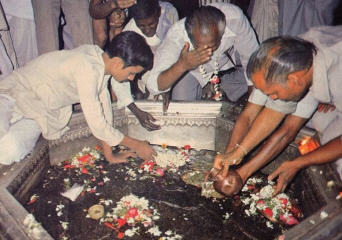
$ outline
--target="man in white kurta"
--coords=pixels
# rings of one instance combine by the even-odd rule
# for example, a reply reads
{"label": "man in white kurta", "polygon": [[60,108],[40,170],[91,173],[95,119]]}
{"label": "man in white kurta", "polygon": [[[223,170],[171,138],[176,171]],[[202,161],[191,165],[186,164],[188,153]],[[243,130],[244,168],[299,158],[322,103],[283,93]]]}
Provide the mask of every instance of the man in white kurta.
{"label": "man in white kurta", "polygon": [[[176,8],[172,4],[168,2],[164,2],[156,0],[141,0],[136,2],[138,3],[132,6],[129,10],[132,18],[126,25],[122,31],[133,31],[143,36],[151,48],[154,54],[158,47],[162,42],[171,26],[178,20],[178,14]],[[150,72],[146,72],[138,81],[138,86],[140,90],[144,93],[146,92],[146,82],[149,76]],[[136,13],[144,16],[140,19],[136,19],[135,13],[138,12]],[[145,9],[148,9],[148,13],[145,13]],[[144,13],[139,13],[139,11],[144,11]],[[153,99],[152,95],[150,95],[150,99]],[[143,32],[147,30],[149,32]]]}
{"label": "man in white kurta", "polygon": [[[113,59],[120,60],[117,56],[111,58],[98,47],[93,45],[84,45],[73,50],[55,51],[41,56],[30,62],[25,66],[16,70],[0,83],[0,104],[5,107],[0,108],[1,113],[0,152],[0,163],[7,164],[18,161],[30,152],[41,132],[45,138],[50,140],[59,138],[68,129],[67,125],[72,113],[72,104],[80,103],[87,122],[94,136],[110,146],[118,145],[127,137],[112,126],[113,119],[110,96],[106,85],[111,75],[120,74],[122,80],[114,79],[122,83],[114,85],[118,88],[121,87],[118,92],[129,91],[129,83],[123,80],[129,79],[144,68],[128,67],[116,66]],[[125,36],[134,34],[132,39],[139,42],[143,52],[148,52],[147,58],[152,58],[152,53],[142,37],[135,33],[128,32]],[[15,126],[23,120],[31,122],[26,125],[29,130],[25,130],[30,140],[26,141],[20,141],[24,137],[20,133],[16,133]],[[137,139],[135,144],[143,144],[142,148],[148,151],[146,158],[153,150]],[[4,146],[12,146],[13,151],[6,150]],[[130,47],[133,43],[122,45],[121,47]],[[15,144],[8,145],[8,139]],[[7,152],[13,152],[14,156],[10,156]],[[126,75],[125,69],[131,70]],[[120,38],[116,41],[126,41]]]}
{"label": "man in white kurta", "polygon": [[[284,149],[294,138],[302,126],[310,119],[310,123],[319,134],[321,146],[318,148],[291,161],[285,161],[269,176],[269,180],[279,178],[275,194],[284,191],[287,185],[299,170],[312,165],[328,163],[335,163],[337,171],[342,179],[342,93],[341,89],[342,83],[342,27],[321,26],[312,28],[300,37],[314,44],[317,53],[312,52],[313,60],[310,69],[302,69],[287,74],[285,83],[273,83],[264,84],[264,74],[256,70],[250,74],[257,89],[254,89],[249,99],[249,103],[238,119],[231,138],[226,150],[227,154],[217,156],[214,167],[218,167],[223,160],[226,166],[240,163],[243,157],[266,137],[270,136],[259,152],[250,160],[236,170],[244,182],[256,171]],[[317,106],[321,103],[332,105],[336,107],[326,112],[317,110]],[[233,193],[239,190],[243,186],[234,186]],[[271,134],[279,124],[280,128]],[[290,44],[294,46],[299,42]],[[268,47],[271,51],[275,48]],[[267,57],[272,58],[268,53]],[[256,64],[264,65],[258,62]]]}
{"label": "man in white kurta", "polygon": [[[207,75],[202,74],[198,65],[191,69],[184,71],[182,77],[172,82],[172,100],[182,100],[191,101],[201,98],[200,90],[209,82],[210,77],[215,70],[221,71],[234,67],[235,60],[234,59],[235,53],[238,52],[242,66],[245,67],[248,61],[249,56],[257,49],[258,45],[254,32],[248,20],[237,6],[225,3],[212,3],[211,6],[219,9],[225,18],[225,23],[224,32],[217,46],[210,55],[210,59],[205,61],[201,64]],[[161,89],[161,85],[158,82],[161,75],[169,70],[178,63],[181,58],[182,50],[187,42],[189,45],[189,52],[198,50],[190,39],[185,26],[185,18],[174,24],[168,32],[166,37],[157,50],[154,59],[155,64],[147,81],[147,87],[153,95],[167,91],[171,88]],[[228,79],[222,76],[222,87],[229,99],[236,100],[247,91],[247,80],[242,73],[241,78],[235,79]],[[228,52],[233,59],[234,63],[227,56],[224,52]],[[205,22],[206,17],[203,17]]]}

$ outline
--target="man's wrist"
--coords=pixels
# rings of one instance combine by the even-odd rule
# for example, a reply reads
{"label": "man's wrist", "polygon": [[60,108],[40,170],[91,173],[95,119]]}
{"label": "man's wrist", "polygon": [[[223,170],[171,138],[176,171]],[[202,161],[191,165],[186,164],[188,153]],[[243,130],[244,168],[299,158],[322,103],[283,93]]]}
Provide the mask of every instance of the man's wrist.
{"label": "man's wrist", "polygon": [[179,59],[176,63],[175,66],[177,70],[181,73],[183,73],[189,71],[190,69],[185,62],[181,60],[183,59]]}

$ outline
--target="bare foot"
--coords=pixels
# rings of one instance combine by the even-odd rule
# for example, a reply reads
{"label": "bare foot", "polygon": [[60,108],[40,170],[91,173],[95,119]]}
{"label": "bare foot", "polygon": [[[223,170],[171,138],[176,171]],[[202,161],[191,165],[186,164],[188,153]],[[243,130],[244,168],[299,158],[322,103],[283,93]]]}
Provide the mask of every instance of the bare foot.
{"label": "bare foot", "polygon": [[127,152],[122,152],[114,154],[112,154],[108,159],[107,157],[107,161],[111,164],[115,164],[124,163],[128,161],[126,160],[130,157],[132,157],[134,158],[138,156],[136,154],[132,152],[126,151]]}

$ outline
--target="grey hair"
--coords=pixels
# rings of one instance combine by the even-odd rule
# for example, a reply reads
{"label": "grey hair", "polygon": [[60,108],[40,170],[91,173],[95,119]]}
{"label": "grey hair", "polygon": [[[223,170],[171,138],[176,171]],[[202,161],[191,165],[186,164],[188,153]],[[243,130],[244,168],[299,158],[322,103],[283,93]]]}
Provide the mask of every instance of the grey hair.
{"label": "grey hair", "polygon": [[221,37],[224,33],[225,28],[226,24],[226,19],[224,13],[217,8],[212,6],[202,6],[194,11],[190,16],[186,18],[185,23],[185,28],[187,32],[188,36],[192,42],[194,41],[193,34],[194,29],[195,27],[199,27],[199,28],[201,35],[207,35],[210,31],[210,27],[215,26],[217,25],[220,36]]}
{"label": "grey hair", "polygon": [[317,52],[316,46],[310,42],[297,37],[287,36],[281,36],[275,37],[266,40],[260,45],[259,49],[252,54],[247,65],[246,74],[251,80],[251,75],[260,70],[264,71],[265,80],[267,84],[274,83],[278,83],[285,84],[287,79],[288,74],[298,71],[308,69],[312,66],[314,56]]}

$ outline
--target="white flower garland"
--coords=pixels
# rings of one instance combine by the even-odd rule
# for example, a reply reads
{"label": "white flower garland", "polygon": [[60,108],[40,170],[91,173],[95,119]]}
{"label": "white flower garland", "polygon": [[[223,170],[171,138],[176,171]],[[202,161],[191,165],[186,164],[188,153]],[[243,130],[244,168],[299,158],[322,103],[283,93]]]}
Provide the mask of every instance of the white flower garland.
{"label": "white flower garland", "polygon": [[220,101],[222,98],[222,93],[220,90],[220,80],[218,76],[219,68],[218,58],[216,57],[214,61],[214,68],[213,75],[209,77],[209,75],[202,64],[199,67],[199,71],[202,76],[203,79],[208,79],[208,81],[212,84],[214,84],[215,96],[212,98],[216,101]]}

